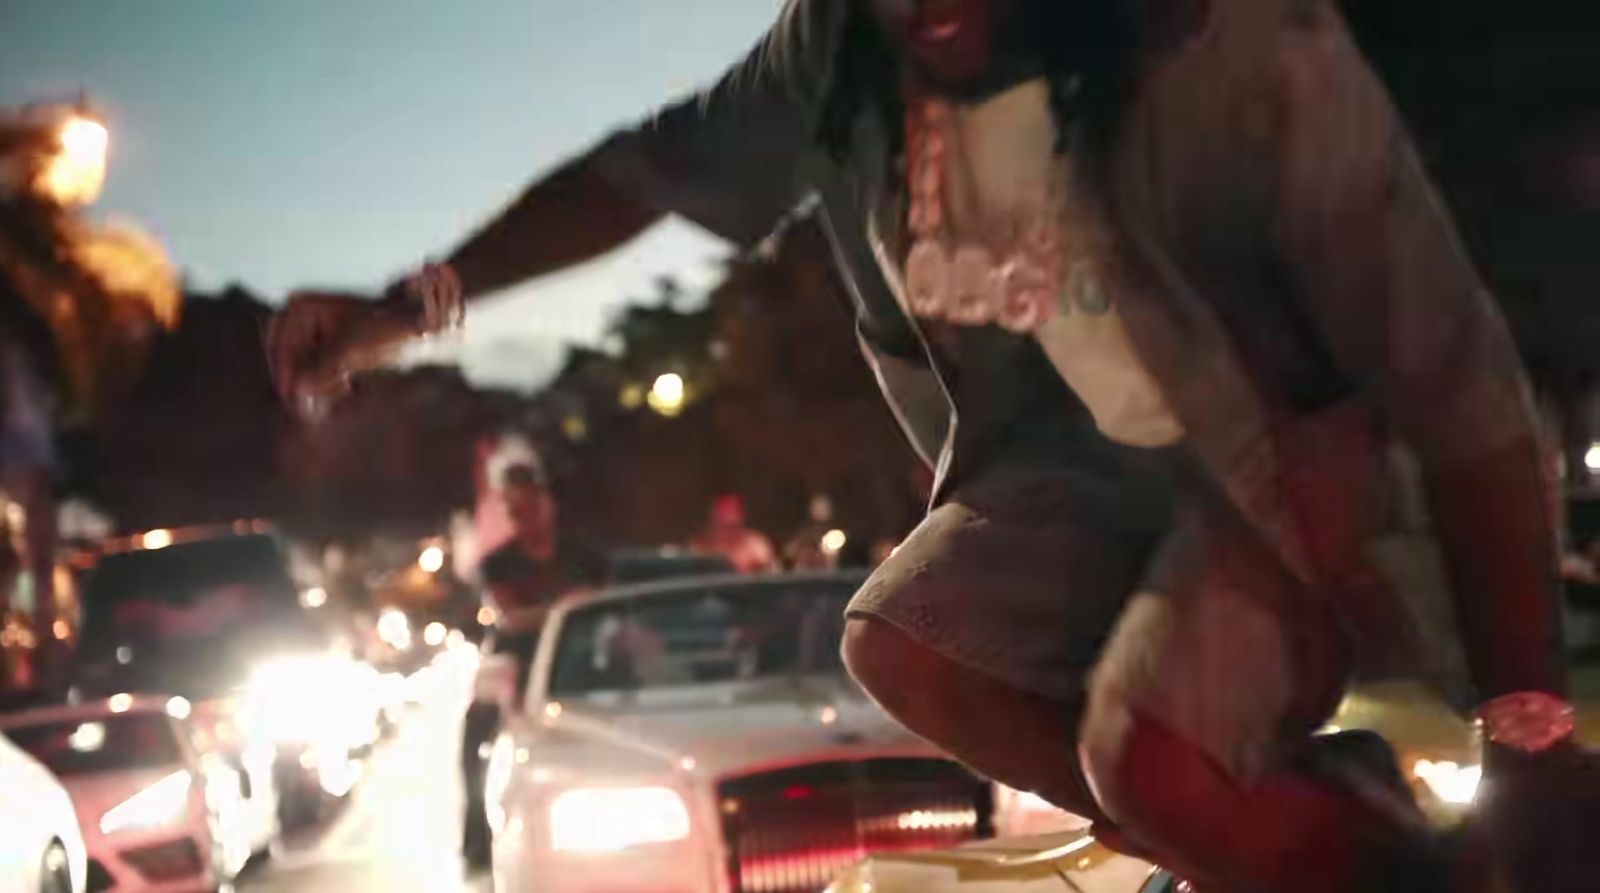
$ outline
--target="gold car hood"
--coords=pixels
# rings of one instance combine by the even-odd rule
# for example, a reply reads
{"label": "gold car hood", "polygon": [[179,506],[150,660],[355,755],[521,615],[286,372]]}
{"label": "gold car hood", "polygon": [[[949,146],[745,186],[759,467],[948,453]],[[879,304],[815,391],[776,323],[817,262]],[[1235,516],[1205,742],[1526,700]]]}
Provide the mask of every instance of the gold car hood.
{"label": "gold car hood", "polygon": [[839,877],[828,889],[828,893],[863,893],[876,890],[895,893],[1048,893],[1135,893],[1145,887],[1154,870],[1148,863],[1117,854],[1097,842],[1089,832],[1081,830],[1034,836],[1007,838],[977,842],[949,850],[926,853],[885,854],[872,857]]}

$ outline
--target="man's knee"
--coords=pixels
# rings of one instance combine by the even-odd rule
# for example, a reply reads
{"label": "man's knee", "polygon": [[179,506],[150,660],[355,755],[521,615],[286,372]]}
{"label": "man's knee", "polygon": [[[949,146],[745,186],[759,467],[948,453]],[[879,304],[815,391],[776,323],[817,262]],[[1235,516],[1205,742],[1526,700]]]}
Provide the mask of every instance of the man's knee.
{"label": "man's knee", "polygon": [[1194,819],[1206,814],[1204,809],[1229,787],[1229,778],[1199,747],[1113,696],[1099,690],[1093,694],[1080,735],[1080,759],[1094,795],[1103,810],[1118,825],[1147,842],[1162,840],[1179,830],[1190,831]]}
{"label": "man's knee", "polygon": [[888,711],[904,721],[903,714],[915,699],[911,689],[924,675],[918,670],[925,670],[929,662],[927,650],[893,625],[874,618],[853,617],[847,620],[841,646],[842,658],[851,675],[868,694]]}

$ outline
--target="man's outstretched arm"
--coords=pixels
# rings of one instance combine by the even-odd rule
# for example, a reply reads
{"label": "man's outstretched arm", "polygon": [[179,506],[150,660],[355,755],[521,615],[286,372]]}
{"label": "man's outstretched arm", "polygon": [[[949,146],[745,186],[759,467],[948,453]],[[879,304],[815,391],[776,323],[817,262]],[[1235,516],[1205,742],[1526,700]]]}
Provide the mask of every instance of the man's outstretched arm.
{"label": "man's outstretched arm", "polygon": [[446,261],[458,275],[463,295],[469,300],[488,295],[513,285],[592,260],[633,239],[664,216],[664,210],[647,204],[641,196],[618,187],[594,168],[592,153],[574,159],[532,185],[504,210],[450,254]]}
{"label": "man's outstretched arm", "polygon": [[[447,284],[469,300],[591,260],[629,241],[669,212],[678,214],[741,246],[757,242],[802,198],[818,177],[813,146],[849,4],[844,0],[789,0],[776,26],[712,88],[669,107],[647,121],[617,133],[529,185],[513,202],[449,254]],[[389,289],[381,305],[364,305],[334,296],[314,295],[293,304],[274,326],[272,350],[283,390],[357,364],[360,356],[403,342],[425,328],[417,300],[402,284]]]}

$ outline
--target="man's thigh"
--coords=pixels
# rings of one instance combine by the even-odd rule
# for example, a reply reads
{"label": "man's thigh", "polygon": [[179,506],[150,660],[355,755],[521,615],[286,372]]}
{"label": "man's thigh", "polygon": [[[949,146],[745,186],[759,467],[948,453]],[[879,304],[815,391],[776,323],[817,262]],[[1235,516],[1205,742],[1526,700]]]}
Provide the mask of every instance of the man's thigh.
{"label": "man's thigh", "polygon": [[1128,729],[1128,713],[1133,710],[1190,740],[1237,778],[1246,780],[1274,767],[1284,755],[1284,746],[1302,740],[1324,723],[1336,707],[1347,677],[1347,647],[1325,599],[1294,581],[1266,542],[1241,522],[1226,515],[1198,509],[1186,515],[1163,548],[1140,592],[1130,599],[1091,678],[1084,742],[1099,759],[1114,759],[1119,737]]}
{"label": "man's thigh", "polygon": [[896,628],[923,647],[1018,690],[1065,702],[1081,700],[1087,678],[1131,594],[1136,590],[1161,535],[1128,515],[1114,483],[1088,475],[1034,475],[992,479],[963,489],[936,509],[869,579],[847,610],[852,619],[870,618]]}

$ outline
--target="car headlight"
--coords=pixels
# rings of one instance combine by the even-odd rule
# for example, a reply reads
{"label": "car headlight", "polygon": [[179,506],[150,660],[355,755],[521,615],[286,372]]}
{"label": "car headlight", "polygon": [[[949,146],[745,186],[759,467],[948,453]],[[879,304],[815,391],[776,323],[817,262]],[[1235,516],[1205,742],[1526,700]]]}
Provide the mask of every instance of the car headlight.
{"label": "car headlight", "polygon": [[1481,765],[1464,765],[1451,761],[1434,761],[1426,759],[1417,759],[1412,768],[1412,775],[1423,782],[1440,800],[1448,804],[1460,806],[1470,805],[1474,801],[1482,776]]}
{"label": "car headlight", "polygon": [[376,719],[379,702],[379,687],[375,671],[358,661],[334,654],[282,658],[263,664],[252,674],[245,691],[240,718],[247,734],[257,743],[306,745],[331,750],[340,750],[369,743],[376,737]]}
{"label": "car headlight", "polygon": [[102,834],[110,834],[124,830],[158,827],[174,823],[182,819],[186,811],[192,779],[189,771],[183,770],[164,777],[104,813],[99,823]]}
{"label": "car headlight", "polygon": [[570,789],[558,795],[550,806],[551,844],[556,851],[594,852],[612,852],[639,845],[670,842],[686,838],[689,833],[689,819],[686,807],[678,792],[662,787]]}

